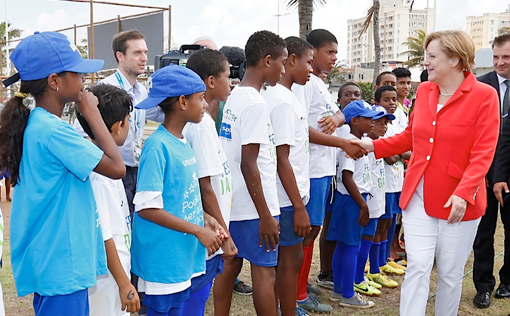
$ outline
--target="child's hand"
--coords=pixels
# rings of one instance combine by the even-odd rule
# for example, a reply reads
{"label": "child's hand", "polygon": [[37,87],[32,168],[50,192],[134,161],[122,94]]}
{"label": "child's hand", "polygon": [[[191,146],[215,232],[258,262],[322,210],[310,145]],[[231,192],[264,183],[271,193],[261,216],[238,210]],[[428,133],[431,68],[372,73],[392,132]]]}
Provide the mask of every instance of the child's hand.
{"label": "child's hand", "polygon": [[223,240],[227,239],[229,236],[228,234],[220,224],[219,224],[215,218],[211,216],[208,216],[204,218],[204,227],[211,229],[211,230],[216,232],[218,237]]}
{"label": "child's hand", "polygon": [[134,313],[138,311],[139,310],[141,306],[140,304],[140,300],[137,292],[134,286],[130,283],[129,283],[122,287],[119,287],[119,291],[121,300],[121,308],[122,310],[130,313]]}
{"label": "child's hand", "polygon": [[354,139],[349,142],[343,146],[342,145],[342,149],[350,158],[357,159],[367,154],[367,150],[359,143],[362,141]]}
{"label": "child's hand", "polygon": [[302,206],[298,207],[295,208],[294,213],[294,230],[295,234],[301,237],[305,237],[309,234],[311,230],[311,226],[309,217],[307,212],[306,209],[303,204]]}
{"label": "child's hand", "polygon": [[271,250],[275,251],[279,243],[279,235],[280,229],[278,221],[272,216],[268,216],[260,219],[259,228],[259,247],[262,247],[263,241],[265,242],[266,250],[268,252]]}
{"label": "child's hand", "polygon": [[209,227],[203,227],[197,232],[196,236],[202,244],[208,250],[208,254],[211,255],[215,253],[221,246],[222,245],[222,241],[219,236],[218,238],[218,233],[212,228],[207,224],[205,225]]}
{"label": "child's hand", "polygon": [[233,259],[238,252],[238,250],[234,242],[231,237],[228,238],[223,241],[223,243],[222,247],[224,254],[223,252],[222,258],[226,260],[230,260]]}
{"label": "child's hand", "polygon": [[330,135],[335,132],[339,125],[346,123],[342,113],[342,117],[336,114],[321,118],[318,122],[323,133]]}
{"label": "child's hand", "polygon": [[365,203],[364,205],[360,207],[360,214],[359,218],[357,222],[363,227],[369,224],[369,210],[367,204]]}
{"label": "child's hand", "polygon": [[80,102],[76,102],[75,105],[76,110],[86,118],[89,110],[93,110],[94,109],[98,111],[98,100],[96,96],[91,92],[87,90],[84,90],[82,94],[81,100]]}

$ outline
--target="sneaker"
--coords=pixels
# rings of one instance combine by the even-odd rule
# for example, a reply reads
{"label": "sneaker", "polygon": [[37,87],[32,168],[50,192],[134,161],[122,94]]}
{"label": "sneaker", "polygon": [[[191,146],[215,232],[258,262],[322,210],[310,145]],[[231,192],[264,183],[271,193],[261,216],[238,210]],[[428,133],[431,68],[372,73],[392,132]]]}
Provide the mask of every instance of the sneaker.
{"label": "sneaker", "polygon": [[252,287],[252,286],[247,285],[242,281],[240,281],[234,285],[234,287],[233,292],[240,295],[245,295],[247,296],[252,295],[253,290]]}
{"label": "sneaker", "polygon": [[406,269],[406,267],[395,262],[395,261],[391,259],[386,263],[390,266],[396,269],[399,269],[405,271]]}
{"label": "sneaker", "polygon": [[371,286],[365,281],[362,282],[358,284],[354,284],[354,289],[356,292],[370,296],[378,296],[382,293],[379,290]]}
{"label": "sneaker", "polygon": [[317,295],[320,295],[322,293],[320,289],[319,288],[314,286],[309,283],[307,285],[307,291],[310,295],[310,293]]}
{"label": "sneaker", "polygon": [[369,285],[377,289],[381,289],[382,287],[382,285],[378,283],[374,282],[370,280],[365,276],[364,279]]}
{"label": "sneaker", "polygon": [[385,273],[386,274],[391,274],[402,275],[406,272],[404,270],[398,269],[395,268],[387,264],[385,265],[380,267],[380,271]]}
{"label": "sneaker", "polygon": [[296,306],[296,311],[295,315],[298,316],[308,316],[310,315],[307,311],[303,309],[298,306]]}
{"label": "sneaker", "polygon": [[312,295],[313,296],[308,296],[308,297],[305,301],[301,302],[297,302],[298,307],[302,308],[308,312],[325,313],[329,313],[333,310],[332,306],[320,303],[316,297]]}
{"label": "sneaker", "polygon": [[368,308],[372,308],[374,306],[374,302],[365,300],[359,293],[354,293],[353,297],[349,298],[345,298],[342,296],[339,305],[345,307],[360,308],[364,309]]}
{"label": "sneaker", "polygon": [[407,267],[407,262],[406,260],[401,258],[401,257],[398,258],[393,260],[396,262],[396,263],[402,266]]}
{"label": "sneaker", "polygon": [[391,288],[395,288],[399,285],[398,284],[397,282],[389,278],[384,274],[382,273],[373,274],[367,273],[367,278],[371,281],[379,284],[384,287]]}
{"label": "sneaker", "polygon": [[317,276],[316,283],[320,286],[327,289],[333,290],[334,286],[332,270],[331,272],[321,273]]}
{"label": "sneaker", "polygon": [[333,302],[337,302],[341,301],[342,295],[335,292],[332,292],[332,293],[329,299]]}

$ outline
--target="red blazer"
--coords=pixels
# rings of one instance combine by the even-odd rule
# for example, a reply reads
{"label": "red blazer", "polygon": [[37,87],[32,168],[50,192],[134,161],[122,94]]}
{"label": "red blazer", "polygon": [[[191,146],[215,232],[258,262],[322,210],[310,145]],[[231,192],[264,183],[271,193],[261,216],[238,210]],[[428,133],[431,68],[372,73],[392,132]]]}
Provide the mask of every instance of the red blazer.
{"label": "red blazer", "polygon": [[401,208],[405,209],[414,193],[421,178],[424,177],[424,199],[425,211],[429,216],[442,219],[447,219],[452,208],[443,208],[452,193],[468,201],[464,221],[476,219],[484,215],[487,203],[485,177],[493,159],[499,133],[500,120],[498,95],[494,88],[477,81],[474,74],[465,72],[466,77],[461,85],[440,111],[436,114],[439,91],[438,86],[431,82],[421,83],[417,90],[415,106],[411,116],[409,125],[405,131],[392,137],[374,141],[375,154],[379,159],[411,150],[413,154],[410,159],[399,204]]}

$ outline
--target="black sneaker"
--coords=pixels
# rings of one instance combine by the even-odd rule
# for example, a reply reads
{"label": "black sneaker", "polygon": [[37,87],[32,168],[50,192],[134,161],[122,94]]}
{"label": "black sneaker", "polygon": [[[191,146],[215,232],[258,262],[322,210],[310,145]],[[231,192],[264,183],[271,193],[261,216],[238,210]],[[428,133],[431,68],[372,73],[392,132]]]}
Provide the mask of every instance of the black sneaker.
{"label": "black sneaker", "polygon": [[233,292],[240,295],[245,295],[247,296],[252,295],[253,290],[252,287],[252,286],[247,285],[242,281],[240,281],[234,285],[234,287]]}
{"label": "black sneaker", "polygon": [[333,278],[333,274],[332,271],[331,271],[324,273],[320,273],[317,277],[316,282],[319,286],[332,290],[334,286]]}

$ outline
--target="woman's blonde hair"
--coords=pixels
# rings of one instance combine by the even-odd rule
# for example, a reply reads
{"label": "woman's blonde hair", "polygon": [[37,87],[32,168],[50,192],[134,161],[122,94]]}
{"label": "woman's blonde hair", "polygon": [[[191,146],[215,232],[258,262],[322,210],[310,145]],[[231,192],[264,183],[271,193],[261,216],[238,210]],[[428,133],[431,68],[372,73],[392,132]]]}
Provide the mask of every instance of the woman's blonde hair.
{"label": "woman's blonde hair", "polygon": [[442,50],[444,52],[450,57],[459,58],[459,64],[462,70],[471,71],[475,66],[475,45],[472,39],[466,32],[459,30],[447,30],[445,31],[440,31],[434,32],[428,35],[425,40],[424,47],[427,48],[431,41],[438,39]]}

